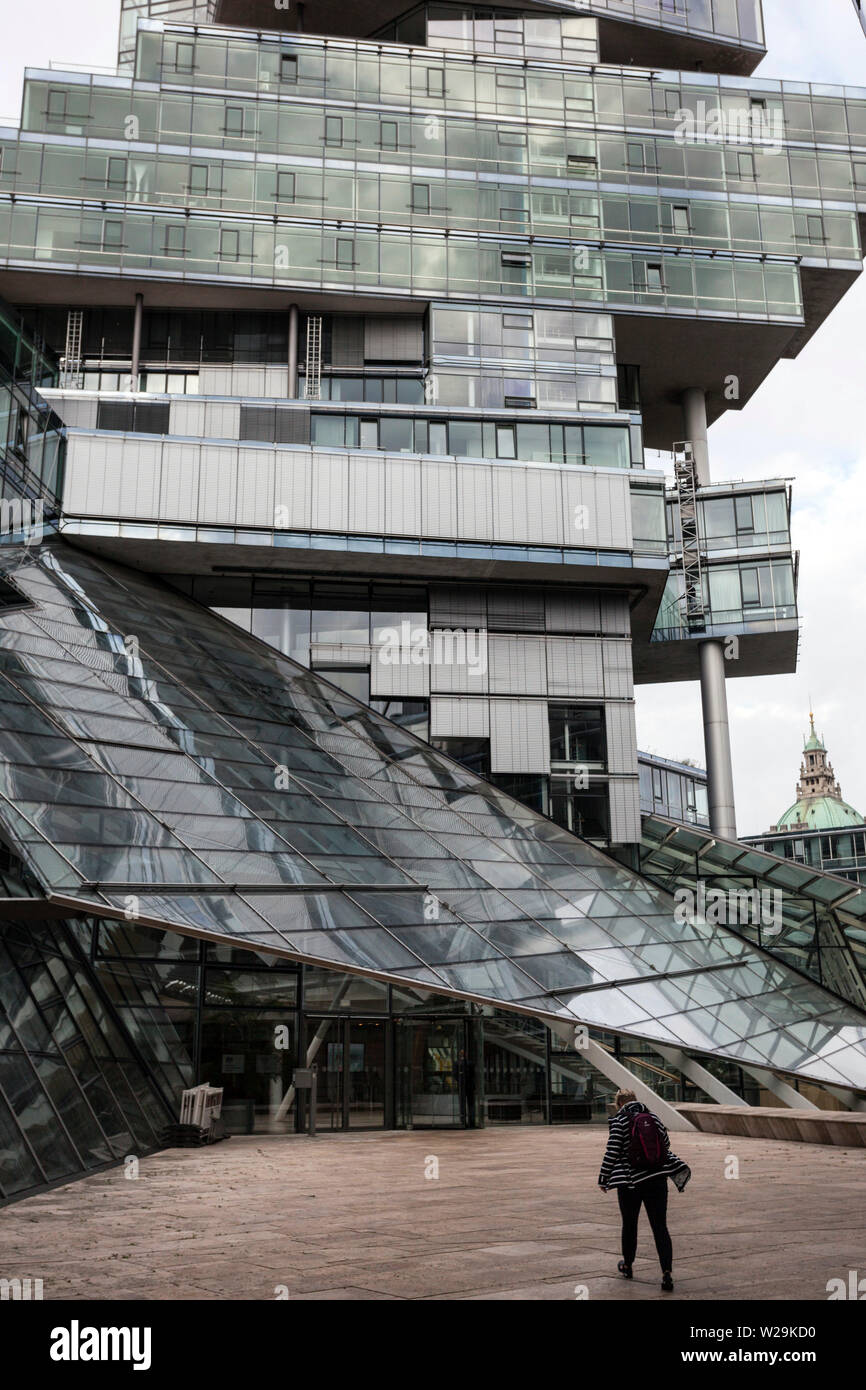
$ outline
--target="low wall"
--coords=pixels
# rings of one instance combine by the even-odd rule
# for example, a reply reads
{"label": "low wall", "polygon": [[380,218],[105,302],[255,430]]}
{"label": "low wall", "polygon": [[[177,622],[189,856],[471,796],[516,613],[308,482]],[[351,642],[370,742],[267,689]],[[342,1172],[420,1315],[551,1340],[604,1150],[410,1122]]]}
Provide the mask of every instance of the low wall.
{"label": "low wall", "polygon": [[866,1147],[866,1112],[856,1112],[811,1110],[805,1111],[786,1108],[744,1107],[684,1103],[675,1107],[702,1132],[846,1147]]}

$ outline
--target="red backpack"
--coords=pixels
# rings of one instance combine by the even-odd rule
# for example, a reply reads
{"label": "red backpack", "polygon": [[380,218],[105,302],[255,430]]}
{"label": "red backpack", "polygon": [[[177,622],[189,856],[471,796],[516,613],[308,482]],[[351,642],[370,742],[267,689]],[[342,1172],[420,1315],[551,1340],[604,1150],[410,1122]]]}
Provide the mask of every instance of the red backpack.
{"label": "red backpack", "polygon": [[651,1169],[660,1165],[664,1158],[664,1150],[660,1131],[653,1115],[647,1111],[641,1111],[632,1117],[630,1127],[629,1149],[628,1153],[630,1166],[634,1169],[643,1170]]}

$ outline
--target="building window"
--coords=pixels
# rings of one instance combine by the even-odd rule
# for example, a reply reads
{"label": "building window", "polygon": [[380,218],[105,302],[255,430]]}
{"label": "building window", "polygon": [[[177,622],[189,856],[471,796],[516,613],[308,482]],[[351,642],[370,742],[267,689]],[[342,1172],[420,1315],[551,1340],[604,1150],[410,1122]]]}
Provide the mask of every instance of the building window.
{"label": "building window", "polygon": [[608,840],[610,832],[610,816],[607,790],[574,791],[571,780],[552,777],[551,782],[551,818],[574,834],[585,839],[598,840]]}
{"label": "building window", "polygon": [[119,157],[108,157],[106,171],[106,186],[114,190],[125,191],[127,179],[127,162],[125,158]]}
{"label": "building window", "polygon": [[341,117],[333,116],[326,116],[325,121],[325,145],[341,146],[343,143],[343,121]]}
{"label": "building window", "polygon": [[508,130],[502,130],[497,132],[497,141],[500,147],[526,148],[527,140],[526,132],[522,131]]}
{"label": "building window", "polygon": [[627,142],[627,166],[629,170],[642,172],[646,172],[646,149],[642,142]]}
{"label": "building window", "polygon": [[123,223],[120,221],[108,220],[103,225],[103,236],[102,241],[103,249],[118,249],[122,246],[123,236]]}
{"label": "building window", "polygon": [[810,243],[817,244],[826,244],[827,239],[824,218],[820,215],[809,214],[806,219],[807,225],[807,236]]}
{"label": "building window", "polygon": [[276,189],[276,201],[289,203],[295,201],[296,191],[296,177],[294,172],[281,170],[277,172]]}
{"label": "building window", "polygon": [[354,268],[354,241],[347,239],[337,239],[336,244],[336,264],[338,268],[350,269]]}
{"label": "building window", "polygon": [[186,227],[182,225],[168,225],[165,230],[165,241],[164,246],[165,254],[169,256],[181,256],[185,254],[186,244]]}
{"label": "building window", "polygon": [[674,205],[672,209],[672,229],[674,233],[685,235],[689,235],[691,231],[690,222],[690,211],[688,205]]}
{"label": "building window", "polygon": [[752,152],[737,152],[737,171],[739,179],[754,182],[756,179],[756,173],[755,158],[753,153]]}
{"label": "building window", "polygon": [[399,147],[399,127],[397,121],[382,121],[380,125],[380,145],[382,149],[391,150],[396,151]]}
{"label": "building window", "polygon": [[239,260],[240,252],[240,235],[237,229],[223,228],[220,232],[219,259],[235,261]]}
{"label": "building window", "polygon": [[411,209],[413,213],[429,214],[430,210],[430,189],[427,184],[413,183],[411,191]]}
{"label": "building window", "polygon": [[67,111],[67,92],[55,89],[49,89],[47,100],[46,115],[49,120],[65,120]]}
{"label": "building window", "polygon": [[225,114],[225,118],[224,135],[238,139],[244,135],[245,113],[243,107],[227,106]]}
{"label": "building window", "polygon": [[676,117],[681,108],[681,100],[679,90],[665,90],[665,114],[670,117]]}
{"label": "building window", "polygon": [[525,86],[525,79],[523,74],[519,72],[512,72],[496,71],[496,87],[500,89],[509,89],[522,90]]}
{"label": "building window", "polygon": [[548,706],[551,768],[575,767],[580,766],[596,770],[603,769],[606,764],[606,746],[604,712],[603,707],[566,704]]}
{"label": "building window", "polygon": [[445,89],[444,70],[439,68],[427,68],[426,75],[426,90],[428,96],[440,97],[444,97]]}
{"label": "building window", "polygon": [[197,196],[206,196],[209,188],[209,166],[202,164],[193,164],[190,168],[188,191]]}
{"label": "building window", "polygon": [[290,83],[297,83],[298,77],[298,60],[297,56],[289,54],[281,54],[279,76],[281,82]]}
{"label": "building window", "polygon": [[190,73],[194,72],[194,43],[178,41],[175,46],[175,50],[173,67],[175,72]]}

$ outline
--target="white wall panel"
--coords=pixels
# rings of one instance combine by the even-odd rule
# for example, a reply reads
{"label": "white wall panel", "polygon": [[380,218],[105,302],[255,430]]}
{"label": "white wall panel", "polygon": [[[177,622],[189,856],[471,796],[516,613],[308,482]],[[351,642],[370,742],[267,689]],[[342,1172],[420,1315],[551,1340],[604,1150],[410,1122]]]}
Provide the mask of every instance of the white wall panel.
{"label": "white wall panel", "polygon": [[419,536],[421,530],[421,464],[417,458],[386,456],[385,465],[385,530],[387,534]]}
{"label": "white wall panel", "polygon": [[314,530],[329,531],[346,531],[348,526],[348,455],[333,455],[317,451],[313,456],[312,489],[312,511],[311,524]]}
{"label": "white wall panel", "polygon": [[641,836],[641,824],[638,780],[614,781],[610,783],[611,840],[615,843],[638,843]]}
{"label": "white wall panel", "polygon": [[448,538],[457,536],[458,502],[457,473],[458,465],[454,463],[431,461],[424,464],[421,474],[421,514],[422,534],[429,537]]}
{"label": "white wall panel", "polygon": [[486,632],[476,630],[437,628],[431,634],[431,663],[430,686],[432,691],[446,693],[481,693],[488,691],[489,671],[488,639]]}
{"label": "white wall panel", "polygon": [[490,476],[491,466],[460,462],[457,466],[457,509],[458,525],[457,534],[458,538],[490,540],[495,538]]}
{"label": "white wall panel", "polygon": [[484,738],[490,735],[489,703],[486,698],[468,699],[434,696],[431,701],[431,737],[451,737]]}
{"label": "white wall panel", "polygon": [[545,695],[548,689],[545,652],[545,639],[491,635],[488,640],[490,663],[490,692],[500,694]]}
{"label": "white wall panel", "polygon": [[160,506],[160,516],[183,522],[196,522],[198,518],[200,447],[198,443],[174,444],[170,451],[164,450],[164,466],[161,471]]}
{"label": "white wall panel", "polygon": [[371,698],[399,697],[416,699],[428,697],[430,687],[430,668],[428,664],[402,660],[397,662],[382,660],[383,652],[374,645],[371,654]]}
{"label": "white wall panel", "polygon": [[385,526],[385,459],[362,455],[351,455],[349,465],[349,529],[363,533],[382,533]]}
{"label": "white wall panel", "polygon": [[631,698],[633,694],[632,659],[632,649],[630,640],[604,640],[603,645],[604,686],[605,695],[609,698]]}
{"label": "white wall panel", "polygon": [[312,506],[312,483],[313,457],[308,451],[276,450],[275,455],[275,477],[274,498],[275,514],[282,523],[281,529],[294,530],[305,530],[311,528]]}
{"label": "white wall panel", "polygon": [[549,773],[549,734],[546,702],[537,700],[513,700],[493,699],[490,704],[491,772],[524,772]]}
{"label": "white wall panel", "polygon": [[274,487],[275,477],[274,450],[267,447],[238,449],[237,496],[235,513],[238,525],[269,527],[274,525]]}
{"label": "white wall panel", "polygon": [[635,709],[632,702],[607,704],[605,708],[608,766],[611,773],[634,773],[637,769],[637,749],[635,719]]}
{"label": "white wall panel", "polygon": [[[237,489],[237,447],[206,442],[201,445],[199,493],[199,521],[209,524],[231,524],[235,512]],[[170,452],[167,460],[170,467]]]}
{"label": "white wall panel", "polygon": [[603,697],[604,689],[601,641],[588,638],[566,638],[547,638],[548,689],[550,697]]}

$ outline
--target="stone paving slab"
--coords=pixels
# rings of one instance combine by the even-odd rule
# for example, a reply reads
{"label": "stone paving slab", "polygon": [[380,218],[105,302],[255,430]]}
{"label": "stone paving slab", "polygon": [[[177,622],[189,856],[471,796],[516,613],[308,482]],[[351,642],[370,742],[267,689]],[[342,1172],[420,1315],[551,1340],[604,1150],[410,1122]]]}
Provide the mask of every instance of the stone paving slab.
{"label": "stone paving slab", "polygon": [[[292,1300],[354,1301],[371,1300],[574,1301],[584,1288],[590,1299],[630,1301],[662,1298],[651,1234],[643,1217],[634,1282],[617,1278],[619,1229],[617,1197],[597,1190],[597,1174],[606,1136],[603,1126],[575,1126],[305,1137],[238,1137],[207,1149],[168,1151],[142,1160],[138,1180],[114,1169],[0,1210],[0,1277],[42,1277],[45,1299],[272,1300],[283,1286]],[[676,1135],[675,1150],[693,1167],[693,1181],[681,1196],[672,1187],[669,1208],[678,1299],[825,1300],[827,1280],[866,1270],[866,1151],[696,1132]],[[432,1158],[438,1162],[438,1179],[424,1176]]]}

